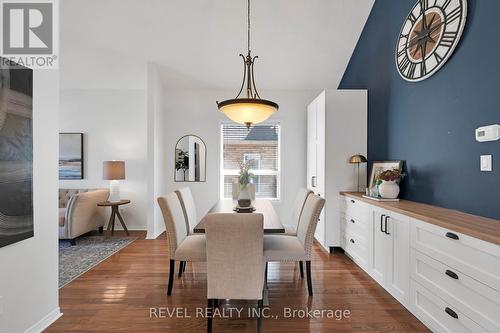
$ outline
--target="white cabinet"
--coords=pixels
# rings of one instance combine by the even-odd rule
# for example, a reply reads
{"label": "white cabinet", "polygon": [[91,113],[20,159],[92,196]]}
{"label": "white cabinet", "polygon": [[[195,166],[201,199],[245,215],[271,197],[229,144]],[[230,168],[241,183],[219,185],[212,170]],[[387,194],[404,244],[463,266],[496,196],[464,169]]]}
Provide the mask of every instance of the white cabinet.
{"label": "white cabinet", "polygon": [[[434,332],[500,332],[500,246],[454,231],[446,229],[433,223],[414,219],[415,211],[407,213],[413,217],[406,216],[404,210],[380,203],[373,203],[356,195],[348,194],[341,196],[341,215],[342,245],[347,255]],[[436,221],[436,217],[432,216],[431,221]],[[465,215],[461,218],[469,218]]]}
{"label": "white cabinet", "polygon": [[[347,191],[355,189],[357,179],[352,165],[347,164],[350,156],[357,153],[366,155],[367,135],[367,90],[327,90],[318,95],[307,107],[307,188],[326,199],[326,203],[316,229],[315,237],[322,246],[326,249],[340,246],[342,241],[340,215],[340,204],[337,199],[339,191]],[[365,166],[362,166],[360,179],[365,179]]]}
{"label": "white cabinet", "polygon": [[372,277],[404,305],[408,304],[409,296],[409,281],[410,271],[409,267],[410,253],[409,245],[410,225],[409,227],[410,220],[408,217],[385,210],[377,208],[373,210],[373,216],[371,232],[369,271]]}

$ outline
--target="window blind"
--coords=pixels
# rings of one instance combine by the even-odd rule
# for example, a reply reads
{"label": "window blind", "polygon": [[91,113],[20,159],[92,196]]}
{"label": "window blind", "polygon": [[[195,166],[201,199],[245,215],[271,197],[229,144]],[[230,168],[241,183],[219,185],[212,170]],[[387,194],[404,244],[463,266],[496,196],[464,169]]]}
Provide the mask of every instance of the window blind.
{"label": "window blind", "polygon": [[256,176],[252,179],[256,189],[256,198],[279,199],[280,161],[280,126],[278,122],[271,124],[265,124],[253,125],[249,130],[245,125],[233,124],[222,124],[221,137],[222,144],[221,169],[222,174],[221,181],[223,197],[228,198],[232,197],[232,183],[238,181],[239,164],[243,162],[248,162],[251,167],[251,172]]}

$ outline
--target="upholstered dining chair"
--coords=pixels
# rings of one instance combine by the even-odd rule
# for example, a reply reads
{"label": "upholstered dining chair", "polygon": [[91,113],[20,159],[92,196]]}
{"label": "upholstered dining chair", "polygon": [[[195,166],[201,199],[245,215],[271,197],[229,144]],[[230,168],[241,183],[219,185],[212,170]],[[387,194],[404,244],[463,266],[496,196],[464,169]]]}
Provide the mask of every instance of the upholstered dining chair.
{"label": "upholstered dining chair", "polygon": [[188,230],[188,234],[192,234],[195,227],[199,221],[197,219],[197,215],[195,202],[191,191],[189,187],[184,187],[175,191],[179,198],[181,205],[183,209],[186,226],[187,230]]}
{"label": "upholstered dining chair", "polygon": [[300,222],[300,218],[307,198],[310,194],[314,192],[305,188],[300,188],[296,195],[293,209],[291,218],[291,222],[296,225],[284,224],[285,233],[280,235],[285,235],[296,236],[298,226]]}
{"label": "upholstered dining chair", "polygon": [[181,274],[187,261],[196,262],[206,262],[206,244],[205,235],[189,235],[186,225],[183,209],[176,193],[172,192],[166,195],[158,197],[157,200],[162,212],[163,217],[166,228],[166,232],[169,246],[170,266],[167,295],[171,295],[173,284],[173,280],[175,268],[175,261],[179,261],[179,276]]}
{"label": "upholstered dining chair", "polygon": [[310,296],[313,296],[311,269],[312,247],[315,231],[320,214],[326,200],[314,194],[309,194],[304,205],[298,226],[296,236],[286,235],[265,235],[264,240],[264,254],[266,258],[266,262],[289,262],[291,261],[306,262],[306,268],[308,291]]}
{"label": "upholstered dining chair", "polygon": [[[207,255],[207,293],[209,314],[213,313],[214,307],[221,299],[244,300],[258,300],[258,332],[262,331],[262,319],[260,315],[263,305],[264,272],[265,262],[263,250],[263,215],[258,213],[244,214],[212,213],[205,218],[205,224]],[[212,318],[210,314],[207,319],[207,332],[211,333],[212,325]]]}

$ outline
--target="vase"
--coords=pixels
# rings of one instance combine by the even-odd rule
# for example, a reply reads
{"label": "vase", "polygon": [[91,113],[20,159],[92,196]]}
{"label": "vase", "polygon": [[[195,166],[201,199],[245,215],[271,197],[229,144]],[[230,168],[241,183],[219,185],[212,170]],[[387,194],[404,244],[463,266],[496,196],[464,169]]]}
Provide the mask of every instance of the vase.
{"label": "vase", "polygon": [[383,198],[390,199],[395,199],[398,197],[400,190],[399,185],[395,182],[397,181],[382,181],[378,188],[380,196]]}
{"label": "vase", "polygon": [[238,195],[238,203],[240,207],[247,207],[251,205],[251,198],[249,190],[247,185],[241,185],[241,188]]}

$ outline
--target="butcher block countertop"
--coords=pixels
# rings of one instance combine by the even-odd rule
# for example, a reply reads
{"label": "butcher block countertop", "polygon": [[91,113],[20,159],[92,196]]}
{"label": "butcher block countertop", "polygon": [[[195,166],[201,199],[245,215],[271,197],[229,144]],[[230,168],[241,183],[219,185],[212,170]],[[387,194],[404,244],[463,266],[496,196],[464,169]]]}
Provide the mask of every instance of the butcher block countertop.
{"label": "butcher block countertop", "polygon": [[361,197],[363,193],[347,192],[341,192],[340,194],[360,201],[398,213],[454,231],[476,238],[498,245],[500,245],[500,221],[498,220],[473,215],[457,211],[405,200],[401,200],[398,202],[381,202]]}

